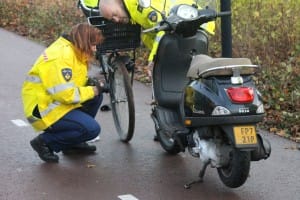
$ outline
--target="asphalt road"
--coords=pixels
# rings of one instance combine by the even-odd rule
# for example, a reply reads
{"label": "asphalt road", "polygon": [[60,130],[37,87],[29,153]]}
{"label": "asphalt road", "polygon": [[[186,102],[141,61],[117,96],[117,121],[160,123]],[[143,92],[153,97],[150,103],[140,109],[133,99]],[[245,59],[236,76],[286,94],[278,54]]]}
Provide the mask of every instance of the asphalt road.
{"label": "asphalt road", "polygon": [[152,141],[154,133],[153,123],[150,118],[150,108],[149,103],[152,89],[138,82],[134,82],[134,90],[136,110],[136,125],[135,134],[130,144],[124,144],[118,140],[112,119],[111,112],[98,112],[97,119],[102,125],[101,139],[94,143],[98,149],[97,154],[88,156],[65,156],[59,152],[60,160],[59,164],[51,164],[43,163],[31,148],[29,142],[36,134],[26,121],[24,117],[20,95],[21,88],[25,75],[35,60],[45,47],[4,30],[0,28],[0,112],[1,116],[0,125],[0,200],[101,200],[194,200],[199,199],[244,200],[300,200],[300,151],[296,149],[297,144],[272,134],[263,133],[270,141],[272,145],[272,153],[270,159],[252,163],[249,178],[244,185],[236,189],[231,189],[224,186],[219,179],[215,169],[208,168],[204,183],[195,185],[189,190],[184,189],[183,185],[195,179],[199,169],[199,161],[186,153],[181,153],[175,156],[168,156],[157,142]]}

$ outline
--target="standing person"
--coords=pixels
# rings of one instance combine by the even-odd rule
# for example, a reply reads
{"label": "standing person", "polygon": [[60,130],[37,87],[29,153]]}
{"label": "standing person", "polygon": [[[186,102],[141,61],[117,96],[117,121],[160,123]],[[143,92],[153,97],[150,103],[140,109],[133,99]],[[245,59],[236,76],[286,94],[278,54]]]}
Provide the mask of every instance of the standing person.
{"label": "standing person", "polygon": [[99,30],[85,23],[81,23],[72,27],[69,33],[60,37],[47,48],[39,57],[27,75],[22,88],[22,97],[25,115],[27,119],[36,131],[41,131],[43,132],[30,141],[31,146],[38,154],[41,159],[46,162],[58,162],[59,158],[54,152],[73,153],[92,153],[96,151],[96,146],[89,145],[85,142],[98,136],[101,130],[100,126],[94,119],[101,104],[103,97],[102,93],[107,90],[104,84],[99,81],[93,81],[94,79],[88,78],[88,63],[94,56],[96,49],[96,45],[101,44],[104,38]]}
{"label": "standing person", "polygon": [[[144,29],[152,28],[159,22],[162,20],[161,12],[168,16],[171,9],[174,5],[182,4],[195,5],[197,1],[193,0],[129,0],[100,0],[98,4],[100,15],[109,20],[113,21],[117,23],[126,23],[130,22],[139,24]],[[149,32],[142,35],[142,40],[145,45],[150,51],[148,59],[148,76],[152,79],[152,72],[154,65],[155,57],[160,41],[164,35],[164,30],[157,33],[153,32]],[[215,22],[210,22],[200,26],[203,28],[210,34],[214,34]],[[147,7],[143,7],[142,3],[151,1],[151,6]],[[153,140],[157,141],[157,135],[155,135]],[[96,3],[98,0],[90,0]]]}

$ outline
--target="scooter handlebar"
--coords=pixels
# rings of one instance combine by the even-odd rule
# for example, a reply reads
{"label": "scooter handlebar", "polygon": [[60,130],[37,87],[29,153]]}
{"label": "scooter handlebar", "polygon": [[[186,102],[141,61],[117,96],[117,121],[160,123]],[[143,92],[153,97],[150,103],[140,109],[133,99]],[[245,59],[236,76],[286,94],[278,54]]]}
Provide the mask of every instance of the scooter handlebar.
{"label": "scooter handlebar", "polygon": [[144,33],[153,32],[157,32],[161,31],[166,30],[169,28],[169,25],[165,23],[164,24],[155,26],[151,28],[143,30],[142,32]]}
{"label": "scooter handlebar", "polygon": [[[151,28],[143,30],[142,33],[157,32],[167,30],[172,27],[170,26],[172,25],[168,24],[165,20],[164,23],[160,23],[157,25]],[[209,20],[206,21],[211,21],[211,19],[214,19],[218,17],[229,16],[231,15],[231,11],[222,11],[224,12],[219,12],[215,13],[217,12],[209,13],[213,15],[209,16],[211,15],[202,15]]]}

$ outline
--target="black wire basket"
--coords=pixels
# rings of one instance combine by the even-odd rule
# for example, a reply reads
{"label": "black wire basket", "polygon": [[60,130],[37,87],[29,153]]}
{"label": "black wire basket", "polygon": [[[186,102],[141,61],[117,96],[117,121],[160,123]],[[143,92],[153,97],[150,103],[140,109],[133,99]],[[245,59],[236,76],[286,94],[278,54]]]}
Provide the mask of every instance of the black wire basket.
{"label": "black wire basket", "polygon": [[102,32],[105,38],[104,42],[101,45],[97,46],[97,51],[101,53],[104,53],[118,51],[126,51],[135,49],[140,46],[141,42],[141,29],[140,25],[136,24],[125,24],[115,23],[104,18],[100,16],[96,16],[98,17],[90,17],[88,18],[88,22],[92,25],[100,29]]}

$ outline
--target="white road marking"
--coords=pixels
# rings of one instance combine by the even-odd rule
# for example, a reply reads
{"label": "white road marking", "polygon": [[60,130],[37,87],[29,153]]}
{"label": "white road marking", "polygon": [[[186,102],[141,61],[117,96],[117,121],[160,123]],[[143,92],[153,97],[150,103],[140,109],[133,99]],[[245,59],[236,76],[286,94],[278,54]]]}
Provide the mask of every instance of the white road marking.
{"label": "white road marking", "polygon": [[29,124],[20,119],[14,119],[16,120],[11,120],[11,122],[15,124],[15,125],[20,127],[29,126]]}
{"label": "white road marking", "polygon": [[97,137],[91,140],[88,141],[86,141],[91,143],[96,142],[100,140],[100,136],[98,135]]}
{"label": "white road marking", "polygon": [[125,194],[127,195],[119,195],[118,198],[122,200],[139,200],[137,198],[130,194]]}

